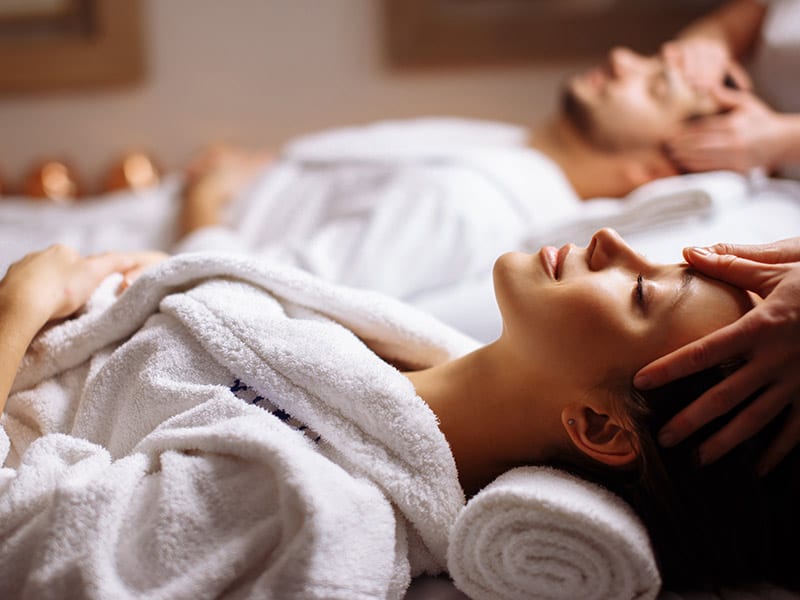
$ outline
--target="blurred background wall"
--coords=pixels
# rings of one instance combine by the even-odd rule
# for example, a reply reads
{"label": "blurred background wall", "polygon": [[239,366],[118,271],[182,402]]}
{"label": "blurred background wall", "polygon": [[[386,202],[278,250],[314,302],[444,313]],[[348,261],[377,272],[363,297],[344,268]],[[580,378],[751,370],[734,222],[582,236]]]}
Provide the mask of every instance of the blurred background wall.
{"label": "blurred background wall", "polygon": [[142,82],[118,88],[0,95],[0,168],[8,188],[14,187],[35,160],[53,157],[67,159],[83,177],[90,191],[98,186],[101,174],[111,161],[132,148],[150,151],[166,169],[178,168],[202,145],[217,141],[276,148],[294,135],[336,125],[367,122],[375,119],[421,115],[458,115],[529,123],[552,109],[555,91],[563,75],[592,61],[539,62],[513,66],[409,70],[391,69],[385,58],[381,1],[368,0],[143,0],[143,33],[147,66]]}

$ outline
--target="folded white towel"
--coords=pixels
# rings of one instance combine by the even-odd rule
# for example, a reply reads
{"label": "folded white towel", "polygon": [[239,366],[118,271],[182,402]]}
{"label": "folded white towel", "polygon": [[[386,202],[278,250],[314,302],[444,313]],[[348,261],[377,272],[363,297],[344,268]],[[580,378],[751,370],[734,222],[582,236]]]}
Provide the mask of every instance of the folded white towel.
{"label": "folded white towel", "polygon": [[656,598],[660,587],[660,578],[645,529],[628,505],[605,489],[560,471],[544,467],[521,467],[507,472],[472,498],[461,512],[451,533],[448,555],[448,569],[457,587],[476,600],[525,599],[572,600],[577,599],[640,600]]}
{"label": "folded white towel", "polygon": [[678,223],[684,223],[691,220],[709,215],[712,209],[712,198],[706,191],[699,189],[688,189],[661,195],[632,195],[625,199],[595,199],[586,203],[579,212],[569,216],[551,228],[533,235],[529,239],[527,245],[532,250],[545,245],[559,246],[571,242],[580,244],[588,241],[593,233],[604,227],[611,227],[617,230],[622,236]]}

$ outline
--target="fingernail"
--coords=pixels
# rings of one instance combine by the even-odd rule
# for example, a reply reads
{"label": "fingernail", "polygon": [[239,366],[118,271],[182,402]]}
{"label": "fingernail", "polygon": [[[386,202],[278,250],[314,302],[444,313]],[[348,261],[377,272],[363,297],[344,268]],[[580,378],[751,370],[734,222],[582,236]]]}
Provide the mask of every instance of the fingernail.
{"label": "fingernail", "polygon": [[651,381],[649,377],[645,375],[636,375],[633,382],[635,387],[641,389],[647,389]]}
{"label": "fingernail", "polygon": [[670,447],[676,444],[677,440],[677,436],[671,431],[662,431],[658,436],[658,440],[660,445],[664,447]]}
{"label": "fingernail", "polygon": [[688,249],[688,251],[694,254],[701,256],[707,256],[711,254],[709,250],[705,248],[699,247],[692,247]]}
{"label": "fingernail", "polygon": [[696,455],[696,461],[699,467],[706,466],[710,461],[708,454],[708,452],[698,448]]}

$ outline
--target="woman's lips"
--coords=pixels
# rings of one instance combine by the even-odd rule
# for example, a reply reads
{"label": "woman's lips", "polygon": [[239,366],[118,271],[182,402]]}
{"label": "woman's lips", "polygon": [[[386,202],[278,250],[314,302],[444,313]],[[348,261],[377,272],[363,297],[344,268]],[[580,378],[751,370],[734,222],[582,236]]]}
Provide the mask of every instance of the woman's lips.
{"label": "woman's lips", "polygon": [[540,256],[545,269],[554,280],[558,280],[560,278],[562,266],[567,255],[571,249],[571,245],[568,244],[558,249],[552,246],[543,246],[540,252]]}
{"label": "woman's lips", "polygon": [[553,279],[557,279],[556,275],[558,262],[558,249],[551,246],[543,246],[540,252],[540,256],[545,269]]}
{"label": "woman's lips", "polygon": [[564,262],[571,249],[571,245],[567,244],[558,250],[557,257],[556,255],[554,274],[556,279],[560,279],[562,273]]}

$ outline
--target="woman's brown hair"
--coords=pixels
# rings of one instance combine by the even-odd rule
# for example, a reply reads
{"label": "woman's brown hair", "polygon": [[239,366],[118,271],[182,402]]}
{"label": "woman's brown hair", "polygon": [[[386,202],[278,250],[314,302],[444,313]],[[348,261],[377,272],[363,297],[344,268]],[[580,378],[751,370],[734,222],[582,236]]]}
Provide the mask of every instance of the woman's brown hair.
{"label": "woman's brown hair", "polygon": [[763,430],[711,465],[702,467],[697,464],[696,450],[700,443],[735,417],[749,402],[713,421],[673,448],[662,448],[656,440],[657,433],[668,420],[731,372],[731,368],[715,367],[648,392],[630,391],[622,401],[621,412],[629,417],[629,431],[634,435],[639,447],[637,463],[632,469],[616,470],[597,464],[569,468],[575,473],[603,484],[626,500],[638,514],[648,530],[665,586],[671,589],[694,588],[717,590],[722,586],[771,581],[795,589],[800,588],[800,554],[798,548],[800,529],[800,463],[797,448],[767,477],[757,475],[758,460],[785,420],[786,411]]}

